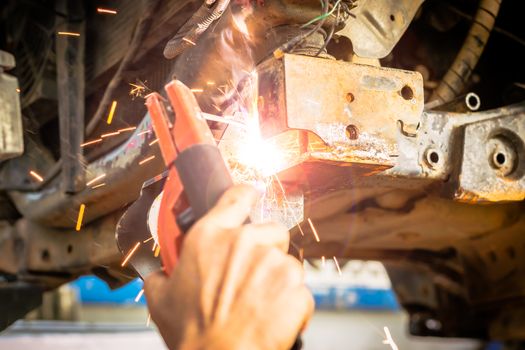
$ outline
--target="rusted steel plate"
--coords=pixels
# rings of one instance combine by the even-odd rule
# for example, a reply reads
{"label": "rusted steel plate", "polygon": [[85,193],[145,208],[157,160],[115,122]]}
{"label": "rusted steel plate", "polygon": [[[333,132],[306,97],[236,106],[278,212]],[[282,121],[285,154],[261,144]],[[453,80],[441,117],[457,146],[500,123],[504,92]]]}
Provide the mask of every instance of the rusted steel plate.
{"label": "rusted steel plate", "polygon": [[272,136],[290,129],[297,129],[311,132],[308,137],[308,149],[311,157],[321,160],[342,162],[375,164],[382,167],[392,167],[398,154],[397,140],[399,120],[407,127],[415,129],[423,110],[423,87],[421,74],[414,72],[369,66],[296,55],[285,55],[282,60],[271,60],[262,64],[259,73],[259,111],[263,135]]}

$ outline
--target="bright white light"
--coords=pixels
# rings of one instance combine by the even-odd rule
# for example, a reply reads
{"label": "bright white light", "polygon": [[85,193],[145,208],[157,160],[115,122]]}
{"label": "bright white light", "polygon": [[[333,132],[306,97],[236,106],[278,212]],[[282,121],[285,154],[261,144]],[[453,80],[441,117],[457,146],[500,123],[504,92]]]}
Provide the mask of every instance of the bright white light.
{"label": "bright white light", "polygon": [[263,139],[260,133],[258,122],[254,117],[249,122],[245,139],[242,143],[239,143],[238,158],[239,163],[256,170],[263,176],[267,177],[276,174],[282,166],[284,162],[284,158],[282,153],[275,143]]}

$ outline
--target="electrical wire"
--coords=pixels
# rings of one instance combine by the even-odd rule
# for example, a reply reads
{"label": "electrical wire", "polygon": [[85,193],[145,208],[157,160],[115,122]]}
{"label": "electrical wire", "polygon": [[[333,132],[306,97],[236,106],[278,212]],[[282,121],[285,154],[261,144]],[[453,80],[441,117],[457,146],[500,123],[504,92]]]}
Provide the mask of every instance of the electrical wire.
{"label": "electrical wire", "polygon": [[[319,31],[322,27],[326,20],[328,12],[328,1],[321,0],[323,14],[313,19],[300,27],[305,28],[311,25],[317,21],[317,24],[310,30],[295,37],[283,44],[277,49],[273,53],[276,58],[282,57],[286,52],[290,52],[307,38],[311,35]],[[339,2],[342,0],[338,0]]]}
{"label": "electrical wire", "polygon": [[337,13],[335,21],[332,24],[330,31],[325,40],[323,45],[318,51],[315,55],[316,57],[324,51],[332,38],[335,32],[336,27],[339,25],[340,17],[340,9],[341,11],[340,5],[337,9]]}

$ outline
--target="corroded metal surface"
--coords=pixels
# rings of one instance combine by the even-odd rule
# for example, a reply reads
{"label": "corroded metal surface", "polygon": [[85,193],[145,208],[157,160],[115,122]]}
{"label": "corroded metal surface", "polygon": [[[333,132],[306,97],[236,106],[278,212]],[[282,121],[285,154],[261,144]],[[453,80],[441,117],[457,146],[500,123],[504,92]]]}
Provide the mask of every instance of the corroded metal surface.
{"label": "corroded metal surface", "polygon": [[490,201],[499,201],[506,200],[519,201],[525,199],[525,113],[520,115],[512,115],[476,123],[469,125],[465,128],[465,138],[463,152],[463,158],[456,197],[461,200]]}
{"label": "corroded metal surface", "polygon": [[354,52],[359,56],[371,58],[383,58],[389,54],[401,37],[414,17],[424,0],[358,0],[356,8],[351,11],[355,14],[355,18],[350,18],[345,27],[339,34],[346,36],[352,41]]}
{"label": "corroded metal surface", "polygon": [[[141,184],[148,179],[157,175],[163,171],[164,167],[157,145],[148,146],[154,138],[149,117],[148,115],[125,143],[111,152],[89,164],[86,168],[86,181],[90,181],[105,173],[104,182],[108,185],[94,189],[89,187],[72,196],[65,194],[58,190],[60,185],[56,178],[51,184],[40,191],[30,192],[13,191],[8,193],[15,205],[25,218],[30,219],[51,227],[74,227],[78,213],[78,208],[82,202],[87,207],[84,219],[86,223],[112,212],[135,200],[139,195]],[[141,161],[155,155],[153,160],[141,165]]]}
{"label": "corroded metal surface", "polygon": [[3,73],[4,68],[9,69],[14,67],[15,63],[14,57],[6,52],[0,50],[0,161],[18,156],[22,154],[24,149],[23,138],[22,120],[20,106],[18,87],[18,80],[13,76]]}

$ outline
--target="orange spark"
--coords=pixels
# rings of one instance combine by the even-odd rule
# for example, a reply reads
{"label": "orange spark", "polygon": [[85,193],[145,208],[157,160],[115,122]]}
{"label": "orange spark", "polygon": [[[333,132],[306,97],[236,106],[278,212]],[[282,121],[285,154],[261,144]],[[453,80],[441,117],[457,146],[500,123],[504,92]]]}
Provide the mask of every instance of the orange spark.
{"label": "orange spark", "polygon": [[30,171],[30,175],[34,177],[34,178],[40,182],[43,182],[44,181],[43,177],[39,175],[39,174],[32,170]]}
{"label": "orange spark", "polygon": [[149,312],[148,315],[146,323],[146,327],[149,327],[150,325],[151,319],[151,315]]}
{"label": "orange spark", "polygon": [[105,183],[102,183],[98,185],[92,187],[91,189],[94,189],[102,187],[106,185]]}
{"label": "orange spark", "polygon": [[152,252],[154,252],[157,245],[157,242],[154,242],[152,249]]}
{"label": "orange spark", "polygon": [[137,134],[138,136],[143,135],[147,133],[150,133],[150,130],[145,130],[147,131],[143,131]]}
{"label": "orange spark", "polygon": [[151,236],[151,237],[143,241],[143,243],[146,243],[152,240],[153,238],[153,236]]}
{"label": "orange spark", "polygon": [[215,104],[211,105],[219,112],[221,112],[220,106],[219,108],[216,104]]}
{"label": "orange spark", "polygon": [[134,300],[136,302],[138,302],[142,296],[144,292],[144,289],[141,289],[137,295]]}
{"label": "orange spark", "polygon": [[334,256],[333,255],[333,259],[337,269],[340,276],[342,275],[342,272],[339,265],[337,258]]}
{"label": "orange spark", "polygon": [[159,142],[159,139],[158,138],[149,143],[149,146],[151,146]]}
{"label": "orange spark", "polygon": [[80,37],[80,33],[74,32],[60,31],[56,34],[66,36],[71,36]]}
{"label": "orange spark", "polygon": [[183,37],[182,40],[194,46],[196,45],[196,43],[189,39],[185,37]]}
{"label": "orange spark", "polygon": [[86,186],[89,186],[101,179],[105,177],[107,175],[105,174],[101,174],[101,175],[95,178],[87,183],[86,182]]}
{"label": "orange spark", "polygon": [[118,13],[117,12],[116,10],[101,8],[97,8],[97,12],[99,13],[110,14],[114,15]]}
{"label": "orange spark", "polygon": [[211,86],[215,85],[215,82],[214,81],[208,81],[205,83],[209,86]]}
{"label": "orange spark", "polygon": [[194,88],[190,90],[194,93],[202,93],[204,90],[201,88]]}
{"label": "orange spark", "polygon": [[76,231],[80,231],[82,224],[84,214],[86,206],[84,205],[86,204],[81,204],[80,206],[78,215],[77,220],[76,227]]}
{"label": "orange spark", "polygon": [[121,132],[132,131],[136,129],[136,127],[134,126],[132,127],[131,127],[120,129],[118,130],[119,134]]}
{"label": "orange spark", "polygon": [[308,219],[307,219],[309,223],[313,233],[317,242],[320,242],[320,238],[319,237],[316,229],[313,224],[313,223],[309,217]]}
{"label": "orange spark", "polygon": [[107,122],[108,125],[112,123],[113,118],[117,105],[117,101],[113,101],[108,115]]}
{"label": "orange spark", "polygon": [[98,139],[86,142],[80,145],[80,147],[84,147],[90,145],[98,143],[102,141],[102,138],[100,138]]}
{"label": "orange spark", "polygon": [[137,242],[135,246],[132,249],[126,256],[124,260],[121,264],[122,267],[124,267],[132,256],[136,251],[139,247],[141,243],[139,242]]}
{"label": "orange spark", "polygon": [[22,91],[18,88],[16,88],[16,92],[19,93]]}
{"label": "orange spark", "polygon": [[155,250],[154,255],[155,258],[159,256],[160,252],[160,247],[158,244]]}
{"label": "orange spark", "polygon": [[151,156],[139,162],[139,165],[143,165],[143,164],[152,160],[156,157],[155,156],[154,154],[153,156]]}
{"label": "orange spark", "polygon": [[117,131],[115,132],[113,132],[101,135],[101,138],[105,138],[113,136],[118,135],[121,133]]}
{"label": "orange spark", "polygon": [[[278,183],[282,192],[283,197],[286,203],[287,202],[289,201],[286,198],[286,194],[283,186],[282,183],[277,175],[274,175],[274,176]],[[297,226],[302,236],[304,236],[304,233],[301,227],[299,220],[295,217],[295,212],[294,214],[293,209],[291,209],[291,212],[293,216],[295,221],[297,222]],[[312,226],[313,228],[313,225]],[[315,228],[314,229],[315,231]],[[319,240],[318,241],[319,243]]]}

